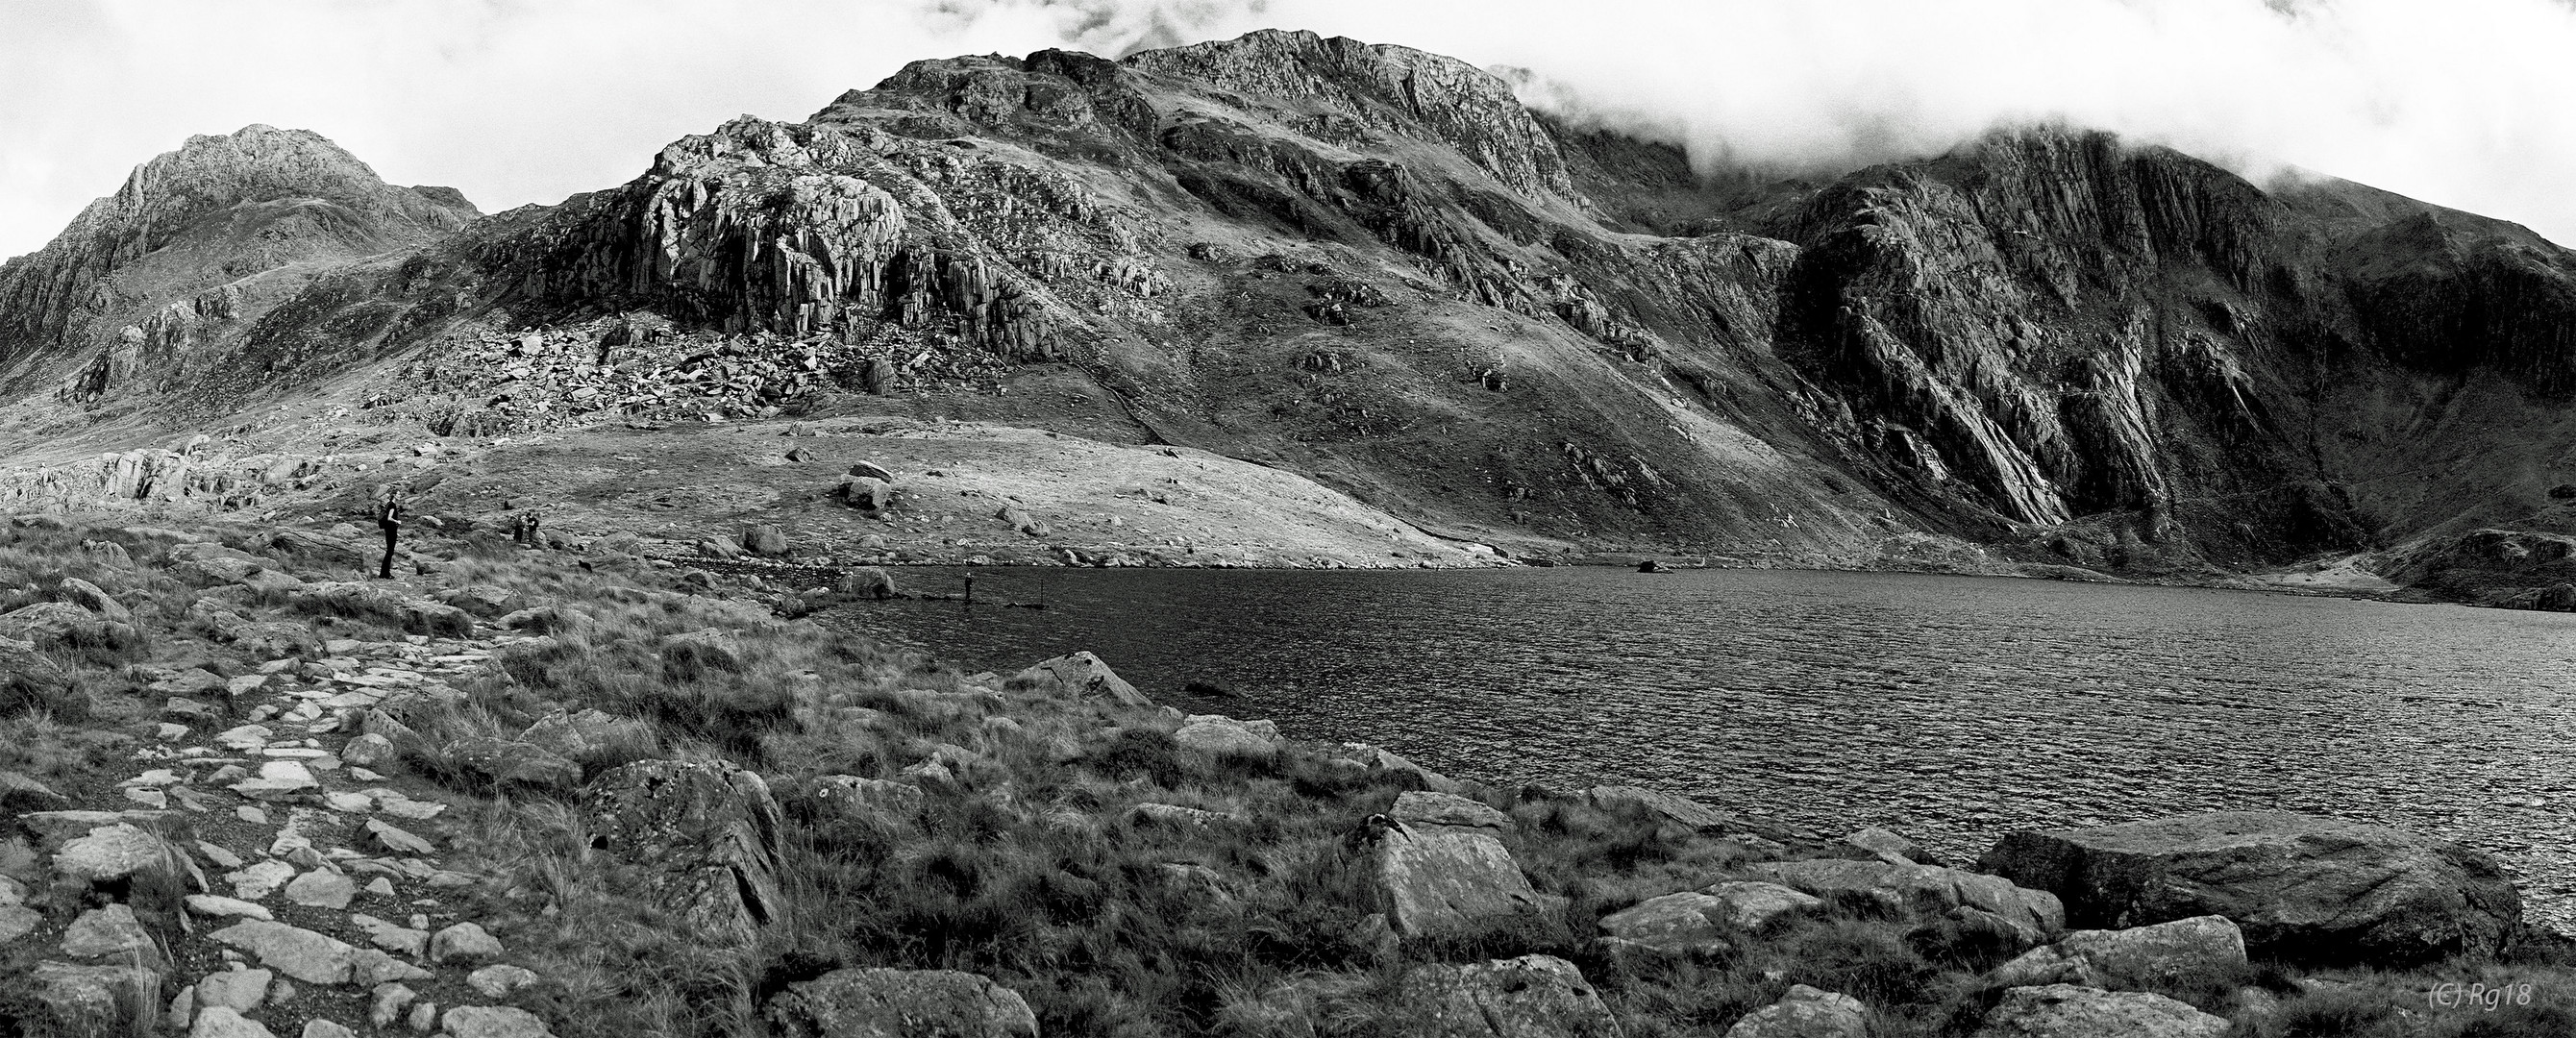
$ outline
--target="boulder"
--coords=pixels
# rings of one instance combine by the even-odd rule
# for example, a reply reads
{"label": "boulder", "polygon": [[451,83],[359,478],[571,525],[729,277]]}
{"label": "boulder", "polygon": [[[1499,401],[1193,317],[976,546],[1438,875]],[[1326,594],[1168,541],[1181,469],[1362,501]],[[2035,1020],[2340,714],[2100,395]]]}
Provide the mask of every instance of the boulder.
{"label": "boulder", "polygon": [[2224,915],[2240,927],[2254,955],[2324,964],[2411,965],[2458,954],[2489,954],[2502,949],[2521,920],[2520,895],[2494,862],[2477,852],[2402,829],[2285,812],[2215,812],[2096,828],[2026,831],[2009,834],[1982,858],[1982,867],[2017,883],[2058,893],[2078,926],[2123,928],[2206,915]]}
{"label": "boulder", "polygon": [[1408,970],[1399,982],[1395,999],[1404,1023],[1400,1032],[1411,1038],[1618,1038],[1623,1032],[1601,998],[1572,963],[1548,955],[1529,955],[1518,958],[1469,964],[1424,964]]}
{"label": "boulder", "polygon": [[1277,754],[1281,744],[1274,722],[1263,720],[1245,722],[1221,715],[1190,715],[1172,735],[1174,743],[1181,748],[1216,755],[1268,757]]}
{"label": "boulder", "polygon": [[2232,1027],[2228,1019],[2204,1013],[2186,1003],[2142,991],[2113,993],[2074,985],[2059,984],[2008,989],[1972,1038],[2218,1038]]}
{"label": "boulder", "polygon": [[2131,990],[2169,987],[2186,978],[2231,970],[2247,964],[2247,951],[2238,926],[2223,916],[2203,916],[2123,930],[2080,930],[2070,932],[2054,944],[2036,948],[1993,969],[1984,980],[1990,987],[2026,987],[2062,983],[2118,990]]}
{"label": "boulder", "polygon": [[160,1012],[159,972],[131,964],[84,965],[43,960],[25,975],[36,1001],[57,1031],[64,1034],[111,1034],[150,1033],[150,1023]]}
{"label": "boulder", "polygon": [[1390,926],[1399,938],[1476,937],[1563,909],[1563,899],[1540,895],[1532,888],[1502,842],[1489,831],[1438,826],[1407,827],[1392,824],[1375,834],[1372,852],[1373,880]]}
{"label": "boulder", "polygon": [[214,941],[245,950],[263,965],[305,983],[331,985],[346,983],[350,979],[353,960],[359,950],[335,938],[282,923],[258,920],[243,920],[209,935]]}
{"label": "boulder", "polygon": [[0,812],[15,814],[58,810],[69,805],[70,800],[34,778],[15,771],[0,771]]}
{"label": "boulder", "polygon": [[732,538],[724,536],[710,536],[699,540],[692,546],[699,556],[712,559],[727,560],[739,558],[743,553],[741,546]]}
{"label": "boulder", "polygon": [[869,478],[891,483],[896,482],[896,475],[890,470],[872,462],[862,460],[851,464],[846,474],[853,477]]}
{"label": "boulder", "polygon": [[775,878],[781,815],[767,787],[758,775],[720,762],[649,760],[626,764],[598,778],[586,799],[595,844],[656,869],[664,876],[650,893],[665,907],[683,914],[699,932],[740,945],[753,940],[759,927],[777,918],[782,908]]}
{"label": "boulder", "polygon": [[1612,810],[1641,810],[1666,820],[1695,829],[1720,829],[1738,824],[1734,818],[1689,798],[1654,790],[1630,786],[1595,786],[1588,791],[1587,798],[1595,807]]}
{"label": "boulder", "polygon": [[1738,1020],[1725,1034],[1725,1038],[1869,1038],[1869,1027],[1865,1005],[1850,996],[1802,985],[1793,985],[1780,999]]}
{"label": "boulder", "polygon": [[65,578],[59,583],[58,592],[64,601],[95,614],[104,620],[126,624],[134,622],[131,611],[117,599],[96,585],[80,578]]}
{"label": "boulder", "polygon": [[1695,892],[1680,892],[1651,898],[1602,918],[1598,926],[1615,947],[1636,947],[1657,952],[1699,955],[1720,953],[1732,947],[1727,938],[1730,929],[1716,921],[1726,908],[1721,899]]}
{"label": "boulder", "polygon": [[450,1038],[552,1038],[551,1032],[542,1019],[527,1010],[512,1007],[458,1006],[447,1009],[440,1019],[442,1034]]}
{"label": "boulder", "polygon": [[254,1012],[265,1002],[275,974],[268,969],[232,969],[207,974],[195,987],[195,1002],[200,1007],[219,1007],[240,1013]]}
{"label": "boulder", "polygon": [[1013,682],[1038,686],[1082,699],[1105,699],[1125,706],[1151,708],[1154,704],[1131,685],[1116,675],[1105,662],[1091,652],[1083,651],[1042,661],[1021,672],[1013,678]]}
{"label": "boulder", "polygon": [[160,964],[160,955],[157,947],[127,904],[111,903],[105,906],[84,912],[66,928],[61,941],[61,951],[65,956],[78,959],[97,959],[115,957],[121,960],[137,960],[151,964]]}
{"label": "boulder", "polygon": [[116,881],[140,872],[158,872],[173,875],[184,874],[188,866],[182,852],[159,836],[122,821],[89,830],[88,834],[69,841],[53,856],[56,872],[92,883]]}
{"label": "boulder", "polygon": [[564,758],[575,759],[615,746],[650,746],[654,735],[649,725],[637,719],[621,719],[592,708],[576,713],[556,710],[534,722],[521,733],[518,740]]}
{"label": "boulder", "polygon": [[1940,864],[1916,842],[1888,830],[1872,826],[1863,828],[1845,837],[1843,843],[1846,848],[1866,857],[1910,863],[1935,865]]}
{"label": "boulder", "polygon": [[457,739],[445,748],[445,757],[451,764],[480,774],[496,782],[516,782],[545,786],[566,786],[578,783],[583,775],[580,765],[530,743],[482,736]]}
{"label": "boulder", "polygon": [[772,999],[765,1012],[780,1034],[797,1038],[1037,1038],[1037,1018],[1020,995],[979,975],[954,970],[840,969],[813,980],[788,984],[785,991]]}
{"label": "boulder", "polygon": [[834,591],[843,597],[882,600],[893,598],[896,593],[895,583],[887,571],[879,567],[855,567],[844,572],[834,584]]}
{"label": "boulder", "polygon": [[1828,898],[1843,895],[1865,896],[1892,910],[1914,910],[1938,913],[1959,905],[1969,905],[2053,935],[2065,928],[2065,910],[2056,896],[2044,891],[2017,887],[2003,878],[1941,867],[1843,859],[1818,859],[1802,861],[1753,863],[1744,868],[1753,877]]}
{"label": "boulder", "polygon": [[865,476],[857,476],[844,481],[835,492],[848,506],[869,511],[879,511],[892,507],[895,499],[895,489],[891,481]]}
{"label": "boulder", "polygon": [[0,615],[0,636],[29,642],[41,647],[130,644],[139,636],[131,624],[106,620],[89,610],[64,602],[38,602]]}
{"label": "boulder", "polygon": [[1503,812],[1488,805],[1459,795],[1429,791],[1409,791],[1399,795],[1390,811],[1394,819],[1409,826],[1440,825],[1510,831],[1514,826],[1513,820]]}
{"label": "boulder", "polygon": [[758,524],[746,528],[738,541],[743,549],[751,554],[766,558],[784,558],[790,555],[793,549],[788,537],[780,528],[772,524]]}
{"label": "boulder", "polygon": [[1821,908],[1824,903],[1819,899],[1783,885],[1757,881],[1723,881],[1703,888],[1697,892],[1716,899],[1717,907],[1709,913],[1713,921],[1730,930],[1745,933],[1757,933],[1776,919]]}
{"label": "boulder", "polygon": [[466,962],[482,962],[497,958],[506,952],[505,946],[477,923],[460,922],[441,929],[432,935],[428,943],[428,958],[435,963],[445,963],[451,960]]}
{"label": "boulder", "polygon": [[907,814],[919,810],[925,802],[925,794],[920,787],[907,783],[845,775],[826,775],[815,780],[808,794],[809,800],[821,807],[824,815],[852,818],[870,818],[885,814]]}
{"label": "boulder", "polygon": [[1443,793],[1460,794],[1464,792],[1463,784],[1421,766],[1403,757],[1385,749],[1364,744],[1351,744],[1360,752],[1360,762],[1372,772],[1384,772],[1400,776],[1422,789]]}

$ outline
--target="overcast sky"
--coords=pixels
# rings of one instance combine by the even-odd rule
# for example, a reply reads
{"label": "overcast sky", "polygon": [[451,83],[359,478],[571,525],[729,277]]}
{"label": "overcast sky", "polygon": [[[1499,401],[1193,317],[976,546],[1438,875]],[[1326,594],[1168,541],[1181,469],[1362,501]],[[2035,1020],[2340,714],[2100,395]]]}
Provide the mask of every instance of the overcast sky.
{"label": "overcast sky", "polygon": [[801,120],[844,89],[869,85],[915,58],[1071,45],[1107,54],[1276,26],[1404,44],[1533,73],[1523,97],[1679,140],[1701,157],[1820,169],[1939,151],[2000,121],[2058,118],[2176,144],[2259,175],[2289,163],[2527,224],[2563,243],[2576,243],[2576,0],[934,0],[0,0],[0,257],[38,248],[91,199],[114,191],[131,167],[196,135],[260,123],[320,131],[396,182],[452,185],[489,212],[616,184],[639,173],[662,143],[741,113]]}

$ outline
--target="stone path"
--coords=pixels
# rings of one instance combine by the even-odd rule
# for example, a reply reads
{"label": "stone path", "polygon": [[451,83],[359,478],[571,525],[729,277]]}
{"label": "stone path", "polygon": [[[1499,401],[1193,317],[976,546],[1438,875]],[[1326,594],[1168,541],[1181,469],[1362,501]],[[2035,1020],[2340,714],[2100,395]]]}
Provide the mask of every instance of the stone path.
{"label": "stone path", "polygon": [[[462,697],[447,682],[477,670],[509,639],[437,639],[416,635],[389,642],[331,640],[316,659],[281,655],[229,680],[205,670],[146,670],[148,694],[166,701],[156,743],[134,752],[135,775],[101,794],[74,800],[17,775],[6,777],[13,799],[51,807],[20,816],[35,841],[18,844],[55,878],[51,893],[0,877],[0,944],[51,947],[34,975],[38,998],[63,1022],[150,1023],[201,1038],[435,1033],[462,1038],[535,1038],[552,1034],[542,1019],[507,1002],[544,978],[508,962],[509,948],[476,920],[460,918],[450,897],[479,878],[444,866],[439,851],[449,805],[432,789],[369,769],[391,760],[393,718],[375,708],[391,696]],[[156,1021],[133,1021],[135,992],[149,993]]]}

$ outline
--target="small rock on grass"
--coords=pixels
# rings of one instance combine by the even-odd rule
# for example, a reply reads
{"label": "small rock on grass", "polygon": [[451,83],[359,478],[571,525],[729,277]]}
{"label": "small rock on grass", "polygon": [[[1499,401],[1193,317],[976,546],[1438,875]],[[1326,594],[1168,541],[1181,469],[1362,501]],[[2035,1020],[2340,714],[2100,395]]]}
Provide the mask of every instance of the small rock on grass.
{"label": "small rock on grass", "polygon": [[534,972],[515,965],[490,965],[475,970],[466,978],[470,987],[487,997],[501,998],[518,989],[534,983],[539,979]]}
{"label": "small rock on grass", "polygon": [[415,854],[429,854],[435,852],[435,847],[427,840],[377,819],[370,819],[364,828],[384,846],[398,853]]}
{"label": "small rock on grass", "polygon": [[505,949],[501,942],[474,922],[456,923],[439,931],[430,939],[429,954],[432,961],[442,963],[454,959],[476,961],[495,958],[505,953]]}
{"label": "small rock on grass", "polygon": [[251,901],[217,895],[203,894],[191,894],[185,896],[185,903],[190,910],[200,915],[215,917],[244,917],[262,920],[273,920],[273,914],[269,908]]}
{"label": "small rock on grass", "polygon": [[326,868],[316,868],[297,877],[286,886],[285,893],[289,900],[299,905],[337,910],[345,909],[354,898],[357,891],[356,884],[345,875]]}
{"label": "small rock on grass", "polygon": [[552,1038],[551,1032],[540,1018],[525,1010],[509,1007],[460,1006],[447,1010],[442,1020],[446,1033],[457,1038]]}
{"label": "small rock on grass", "polygon": [[369,1020],[372,1025],[379,1028],[389,1027],[402,1017],[404,1011],[418,997],[416,992],[404,985],[397,983],[381,984],[373,989]]}

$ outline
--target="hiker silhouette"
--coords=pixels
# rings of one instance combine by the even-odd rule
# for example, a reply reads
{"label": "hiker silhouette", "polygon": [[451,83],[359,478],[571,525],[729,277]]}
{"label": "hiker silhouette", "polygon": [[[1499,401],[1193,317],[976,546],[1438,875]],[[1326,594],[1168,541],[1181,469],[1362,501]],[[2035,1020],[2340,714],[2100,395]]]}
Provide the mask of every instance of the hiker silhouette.
{"label": "hiker silhouette", "polygon": [[392,568],[404,511],[397,491],[389,491],[377,510],[377,521],[385,539],[385,551],[378,579],[393,579]]}

